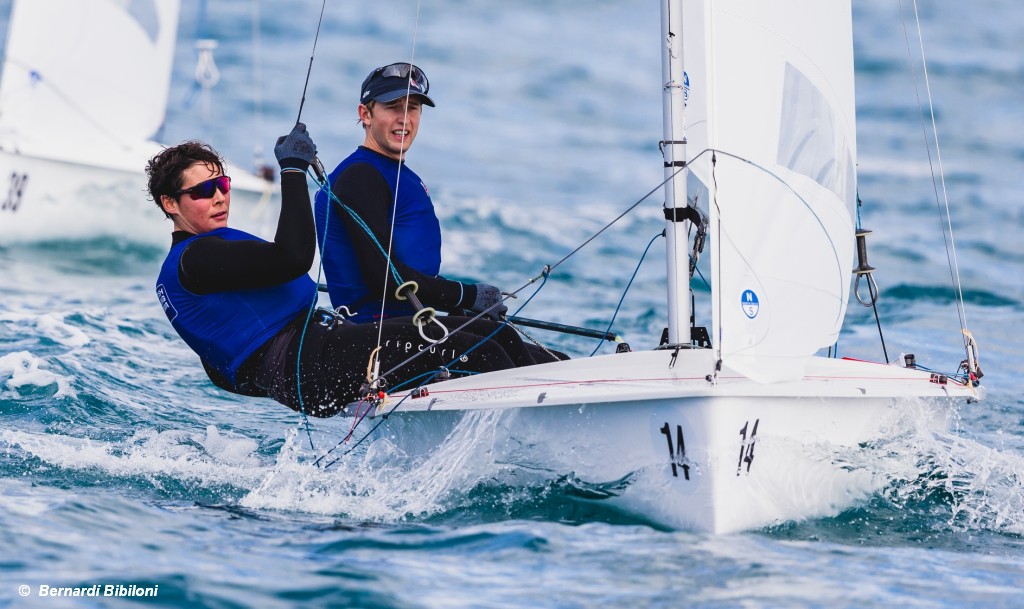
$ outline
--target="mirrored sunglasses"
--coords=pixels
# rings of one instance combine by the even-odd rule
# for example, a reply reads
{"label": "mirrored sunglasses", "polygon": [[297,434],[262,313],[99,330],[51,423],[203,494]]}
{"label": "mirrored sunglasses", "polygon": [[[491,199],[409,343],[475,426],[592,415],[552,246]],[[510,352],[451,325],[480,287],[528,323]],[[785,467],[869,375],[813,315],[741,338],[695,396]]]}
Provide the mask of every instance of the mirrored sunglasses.
{"label": "mirrored sunglasses", "polygon": [[189,188],[180,190],[173,194],[176,198],[184,194],[188,194],[192,200],[199,200],[213,197],[217,189],[225,194],[229,192],[231,179],[229,176],[220,176],[201,182]]}
{"label": "mirrored sunglasses", "polygon": [[419,86],[424,94],[429,91],[429,82],[423,71],[416,66],[409,63],[395,63],[377,69],[381,76],[387,78],[393,77],[406,78],[410,78],[413,83]]}

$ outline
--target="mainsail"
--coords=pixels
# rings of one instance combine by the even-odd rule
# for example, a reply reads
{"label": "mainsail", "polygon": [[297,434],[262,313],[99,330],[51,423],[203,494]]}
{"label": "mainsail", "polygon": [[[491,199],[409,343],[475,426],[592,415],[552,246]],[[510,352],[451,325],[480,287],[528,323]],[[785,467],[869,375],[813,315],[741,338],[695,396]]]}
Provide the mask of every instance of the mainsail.
{"label": "mainsail", "polygon": [[36,142],[91,142],[95,144],[131,145],[152,138],[163,123],[170,80],[179,11],[179,0],[23,0],[14,3],[0,89],[0,129],[30,135]]}
{"label": "mainsail", "polygon": [[713,338],[727,366],[764,383],[803,377],[805,358],[837,341],[849,297],[854,250],[852,215],[856,198],[856,138],[851,4],[849,0],[696,0],[683,3],[687,160],[693,175],[706,187],[712,267]]}

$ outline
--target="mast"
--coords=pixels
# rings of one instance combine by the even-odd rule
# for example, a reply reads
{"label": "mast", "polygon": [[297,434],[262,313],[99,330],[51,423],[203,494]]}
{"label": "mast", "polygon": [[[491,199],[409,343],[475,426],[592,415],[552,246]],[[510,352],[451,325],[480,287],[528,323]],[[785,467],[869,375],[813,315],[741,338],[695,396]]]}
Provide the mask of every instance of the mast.
{"label": "mast", "polygon": [[682,0],[663,0],[661,12],[662,34],[663,128],[663,140],[661,144],[665,168],[665,198],[667,275],[668,285],[668,340],[671,345],[690,344],[689,252],[687,235],[690,227],[690,220],[684,220],[686,206],[686,179],[689,169],[684,169],[686,156],[684,120],[686,86],[683,65],[683,29]]}

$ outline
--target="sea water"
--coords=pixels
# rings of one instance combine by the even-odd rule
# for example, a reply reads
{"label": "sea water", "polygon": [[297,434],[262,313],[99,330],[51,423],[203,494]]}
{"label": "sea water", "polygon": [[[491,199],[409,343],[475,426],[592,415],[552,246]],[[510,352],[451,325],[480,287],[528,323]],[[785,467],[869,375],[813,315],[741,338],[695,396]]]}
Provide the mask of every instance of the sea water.
{"label": "sea water", "polygon": [[[1024,197],[1020,194],[1024,133],[1023,6],[1009,0],[926,2],[920,8],[929,75],[914,86],[904,28],[914,31],[913,2],[893,0],[858,0],[855,4],[860,195],[881,297],[879,305],[888,356],[911,351],[927,366],[951,372],[964,356],[949,277],[960,273],[967,324],[979,341],[988,399],[960,407],[950,434],[905,436],[845,457],[894,481],[862,504],[832,517],[723,536],[661,530],[584,500],[571,481],[557,478],[523,486],[506,483],[474,437],[490,423],[484,415],[471,419],[429,463],[406,463],[398,447],[376,442],[359,464],[318,470],[305,457],[311,440],[322,453],[347,430],[341,421],[313,422],[308,432],[296,414],[270,401],[233,396],[215,389],[165,319],[151,288],[168,243],[135,239],[132,226],[116,226],[90,240],[0,243],[0,607],[161,606],[186,607],[1017,607],[1024,603],[1024,384],[1018,335],[1024,306]],[[653,0],[574,2],[447,0],[427,2],[327,3],[302,116],[330,167],[362,140],[355,113],[358,85],[371,67],[411,58],[428,72],[437,108],[427,108],[409,162],[425,179],[442,218],[446,275],[518,288],[567,254],[661,182],[658,7]],[[162,141],[205,138],[238,163],[271,159],[273,142],[297,117],[320,7],[316,2],[184,1],[176,64]],[[657,242],[641,265],[644,248],[662,230],[660,199],[643,204],[557,268],[523,315],[594,327],[606,325],[639,263],[615,327],[636,349],[654,346],[664,325],[663,248]],[[871,310],[853,305],[839,343],[840,355],[884,359]],[[196,37],[214,38],[221,79],[205,105],[192,80]],[[944,244],[932,176],[941,162],[957,240]],[[592,340],[535,332],[542,341],[582,358],[597,346]],[[941,149],[926,153],[919,103],[927,106],[931,89]],[[6,32],[10,1],[0,3],[0,31]],[[947,246],[955,245],[960,267],[950,271]],[[151,222],[171,228],[155,208]]]}

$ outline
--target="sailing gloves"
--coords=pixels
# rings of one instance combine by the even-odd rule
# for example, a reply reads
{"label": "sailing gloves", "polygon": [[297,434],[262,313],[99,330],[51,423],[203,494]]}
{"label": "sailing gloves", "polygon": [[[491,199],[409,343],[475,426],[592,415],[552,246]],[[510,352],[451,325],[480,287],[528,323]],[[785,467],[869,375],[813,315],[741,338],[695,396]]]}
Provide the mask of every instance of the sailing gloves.
{"label": "sailing gloves", "polygon": [[500,320],[507,312],[508,308],[503,302],[502,294],[498,288],[488,284],[478,283],[474,286],[476,289],[476,298],[469,310],[476,312],[482,312],[486,310],[485,316],[496,321]]}
{"label": "sailing gloves", "polygon": [[307,132],[305,124],[298,122],[288,135],[279,137],[275,146],[274,152],[282,171],[288,169],[295,169],[305,172],[314,159],[317,151],[316,146]]}

